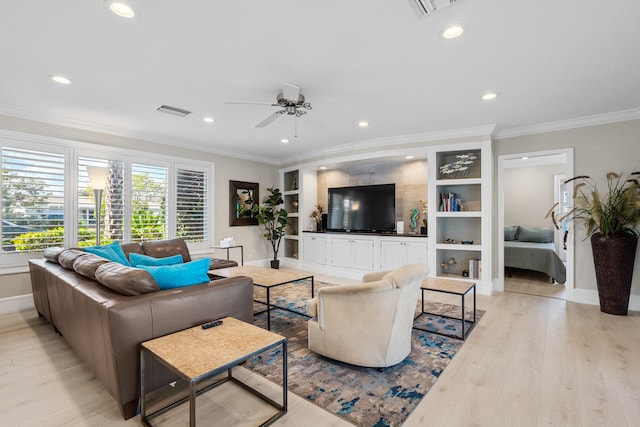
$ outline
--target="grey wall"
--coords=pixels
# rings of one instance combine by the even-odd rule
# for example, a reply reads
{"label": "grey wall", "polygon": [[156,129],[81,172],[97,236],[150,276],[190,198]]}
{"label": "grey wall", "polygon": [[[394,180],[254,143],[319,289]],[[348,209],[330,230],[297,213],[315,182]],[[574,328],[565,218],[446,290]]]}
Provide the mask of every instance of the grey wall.
{"label": "grey wall", "polygon": [[[278,168],[274,165],[165,145],[147,141],[76,129],[9,117],[0,115],[0,129],[102,145],[142,151],[176,157],[193,159],[215,163],[214,230],[214,243],[225,237],[233,236],[236,242],[244,245],[245,261],[268,259],[270,255],[270,247],[262,236],[262,229],[256,226],[229,227],[229,180],[256,182],[260,184],[260,200],[267,195],[266,188],[273,185],[277,186],[279,181]],[[28,273],[21,274],[0,275],[0,298],[29,294],[31,289]],[[226,252],[215,252],[216,257],[224,257]],[[238,254],[232,252],[232,258]]]}
{"label": "grey wall", "polygon": [[[496,140],[494,144],[494,156],[540,150],[549,150],[574,147],[574,175],[587,175],[598,179],[600,188],[606,188],[606,173],[610,171],[621,171],[630,172],[640,169],[640,119],[622,122],[510,138]],[[596,284],[590,242],[584,240],[583,227],[574,227],[576,247],[575,256],[575,288],[596,290]],[[632,294],[640,296],[640,257],[636,256],[636,260]],[[494,194],[494,204],[498,196]]]}

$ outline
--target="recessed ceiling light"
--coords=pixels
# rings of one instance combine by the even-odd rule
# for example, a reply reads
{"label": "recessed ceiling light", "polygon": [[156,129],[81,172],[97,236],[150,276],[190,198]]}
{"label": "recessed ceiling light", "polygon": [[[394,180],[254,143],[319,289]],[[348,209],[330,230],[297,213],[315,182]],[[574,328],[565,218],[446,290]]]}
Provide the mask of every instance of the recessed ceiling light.
{"label": "recessed ceiling light", "polygon": [[289,142],[289,140],[287,139],[281,139],[281,140],[280,142],[284,144],[290,143]]}
{"label": "recessed ceiling light", "polygon": [[215,119],[211,117],[205,117],[204,116],[203,121],[207,123],[211,123],[215,122]]}
{"label": "recessed ceiling light", "polygon": [[108,2],[109,10],[115,14],[121,17],[126,18],[132,18],[136,16],[136,13],[132,6],[125,2],[121,1],[116,1],[110,0]]}
{"label": "recessed ceiling light", "polygon": [[496,98],[498,94],[491,92],[488,93],[484,94],[481,99],[484,100],[492,100]]}
{"label": "recessed ceiling light", "polygon": [[412,159],[415,157],[411,155],[407,155],[409,156],[405,156],[405,159]]}
{"label": "recessed ceiling light", "polygon": [[320,166],[319,169],[321,170],[325,170],[328,168],[325,166]]}
{"label": "recessed ceiling light", "polygon": [[461,36],[464,32],[464,28],[462,25],[456,24],[457,25],[452,25],[448,27],[441,31],[441,37],[445,39],[454,39]]}
{"label": "recessed ceiling light", "polygon": [[525,160],[526,160],[530,157],[525,156],[520,159]]}
{"label": "recessed ceiling light", "polygon": [[360,121],[358,124],[359,127],[366,127],[370,124],[368,122],[364,121]]}
{"label": "recessed ceiling light", "polygon": [[69,85],[72,83],[71,80],[63,76],[59,75],[50,75],[49,78],[53,81],[57,83],[65,85]]}

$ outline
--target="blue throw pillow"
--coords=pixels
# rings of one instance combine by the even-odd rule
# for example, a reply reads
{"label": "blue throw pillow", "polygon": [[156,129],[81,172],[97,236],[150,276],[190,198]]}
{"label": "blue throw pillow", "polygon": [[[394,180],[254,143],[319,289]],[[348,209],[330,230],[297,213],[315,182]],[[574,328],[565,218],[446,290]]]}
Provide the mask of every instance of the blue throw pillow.
{"label": "blue throw pillow", "polygon": [[139,267],[149,272],[156,282],[159,287],[163,290],[199,284],[209,282],[210,280],[207,274],[210,264],[210,258],[204,258],[202,259],[180,264],[160,266],[148,266],[140,265]]}
{"label": "blue throw pillow", "polygon": [[181,254],[177,254],[173,256],[158,258],[153,257],[141,254],[134,253],[130,253],[129,257],[131,265],[134,267],[138,267],[143,265],[150,266],[156,266],[169,265],[180,264],[184,262],[183,258]]}
{"label": "blue throw pillow", "polygon": [[94,254],[107,259],[111,261],[116,262],[122,264],[126,266],[131,266],[124,253],[124,252],[117,241],[108,245],[98,246],[92,246],[81,248],[86,252]]}

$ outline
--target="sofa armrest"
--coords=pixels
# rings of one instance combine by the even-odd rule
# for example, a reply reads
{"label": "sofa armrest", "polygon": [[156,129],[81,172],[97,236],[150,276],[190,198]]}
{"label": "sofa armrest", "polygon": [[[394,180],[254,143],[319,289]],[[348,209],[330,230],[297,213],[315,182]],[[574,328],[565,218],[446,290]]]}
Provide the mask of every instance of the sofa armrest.
{"label": "sofa armrest", "polygon": [[390,270],[386,271],[384,271],[367,273],[363,276],[362,281],[364,283],[370,282],[377,281],[381,280],[386,274],[390,272]]}
{"label": "sofa armrest", "polygon": [[[117,372],[118,378],[110,378],[108,382],[114,385],[114,397],[122,404],[137,401],[139,390],[132,378],[139,378],[139,349],[140,343],[226,316],[234,317],[251,323],[253,316],[253,282],[249,277],[239,276],[233,278],[216,280],[210,283],[140,295],[135,297],[119,296],[101,303],[101,322],[104,333],[105,347],[108,351],[107,364],[118,367],[109,369],[110,372]],[[171,374],[158,366],[150,381],[150,390],[173,380]]]}

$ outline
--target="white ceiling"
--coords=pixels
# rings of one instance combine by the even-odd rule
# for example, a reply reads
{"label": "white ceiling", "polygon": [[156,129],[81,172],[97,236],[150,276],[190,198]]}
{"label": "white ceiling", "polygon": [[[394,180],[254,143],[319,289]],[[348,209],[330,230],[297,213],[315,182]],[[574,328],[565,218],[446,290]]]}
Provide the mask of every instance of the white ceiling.
{"label": "white ceiling", "polygon": [[[278,163],[319,153],[382,140],[415,140],[416,136],[447,132],[496,124],[499,133],[540,124],[618,112],[638,112],[640,105],[640,2],[636,0],[463,0],[421,20],[407,0],[171,0],[131,0],[140,16],[128,21],[109,13],[102,0],[6,0],[0,6],[0,114],[9,115]],[[299,86],[314,109],[298,121],[298,137],[294,139],[294,119],[283,115],[264,130],[253,127],[277,108],[257,105],[229,105],[226,101],[273,101],[283,82]],[[450,23],[463,23],[467,32],[457,40],[442,40],[437,34]],[[194,112],[183,119],[154,111],[162,103]],[[71,86],[60,86],[47,78],[57,72],[74,80]],[[487,91],[499,92],[498,98],[489,102],[479,99]],[[201,120],[207,114],[217,121],[208,125]],[[370,122],[368,129],[356,126],[361,119]],[[283,137],[292,140],[288,145],[279,142]]]}

